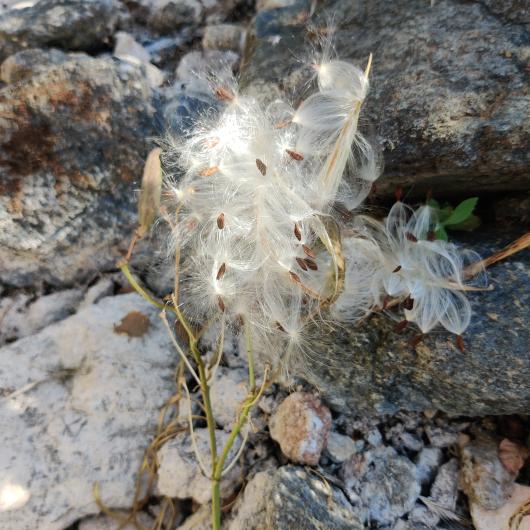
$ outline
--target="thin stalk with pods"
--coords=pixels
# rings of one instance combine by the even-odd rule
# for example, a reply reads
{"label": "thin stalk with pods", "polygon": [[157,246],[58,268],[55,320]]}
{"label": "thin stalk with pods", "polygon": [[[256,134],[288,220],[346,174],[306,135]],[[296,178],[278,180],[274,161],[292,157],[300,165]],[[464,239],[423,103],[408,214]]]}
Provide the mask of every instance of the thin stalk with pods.
{"label": "thin stalk with pods", "polygon": [[[423,335],[440,326],[456,336],[458,348],[463,349],[462,336],[472,317],[468,296],[485,287],[485,267],[497,259],[482,260],[474,251],[435,238],[436,212],[426,204],[413,209],[398,199],[384,220],[374,219],[357,211],[381,173],[378,150],[359,130],[363,105],[368,93],[371,55],[364,70],[336,57],[329,35],[323,38],[321,51],[307,61],[307,73],[313,77],[315,91],[296,108],[288,101],[276,100],[265,103],[240,89],[229,67],[218,66],[215,72],[197,73],[210,87],[211,109],[197,117],[191,129],[177,136],[169,132],[147,159],[139,205],[140,223],[121,268],[134,289],[146,300],[162,310],[162,318],[181,362],[199,388],[210,445],[210,466],[197,451],[191,410],[188,415],[191,439],[200,467],[212,483],[212,527],[221,529],[222,497],[221,480],[243,454],[252,409],[279,372],[311,370],[312,355],[324,356],[327,352],[313,352],[309,328],[336,322],[358,323],[374,311],[394,309],[402,313],[404,322],[417,326]],[[210,389],[222,357],[224,330],[230,328],[244,334],[248,369],[248,394],[239,408],[225,445],[218,447]],[[136,279],[128,267],[136,242],[145,236],[156,218],[169,226],[167,253],[174,258],[174,289],[166,304],[154,298]],[[217,351],[208,363],[200,352],[201,327],[221,328]],[[502,258],[530,245],[526,235],[502,253]],[[180,344],[169,315],[171,311],[188,345]],[[230,462],[229,456],[239,440],[240,446]],[[345,219],[339,212],[347,210],[353,214]]]}

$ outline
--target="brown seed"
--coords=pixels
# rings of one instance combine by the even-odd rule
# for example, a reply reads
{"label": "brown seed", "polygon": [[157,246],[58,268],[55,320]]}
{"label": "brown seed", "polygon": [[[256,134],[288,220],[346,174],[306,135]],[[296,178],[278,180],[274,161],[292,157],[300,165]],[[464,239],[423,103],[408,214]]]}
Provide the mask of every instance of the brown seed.
{"label": "brown seed", "polygon": [[465,347],[463,339],[461,335],[458,335],[456,338],[456,345],[458,348],[462,353],[465,351]]}
{"label": "brown seed", "polygon": [[387,309],[389,303],[391,299],[392,298],[388,295],[386,295],[383,300],[382,308],[383,310]]}
{"label": "brown seed", "polygon": [[267,167],[260,159],[256,159],[256,165],[258,169],[263,176],[265,176],[267,171]]}
{"label": "brown seed", "polygon": [[276,326],[280,331],[285,332],[285,330],[283,326],[278,322],[276,322]]}
{"label": "brown seed", "polygon": [[395,327],[395,329],[396,333],[400,333],[408,326],[409,322],[408,320],[401,320]]}
{"label": "brown seed", "polygon": [[402,266],[400,265],[399,265],[391,272],[395,273],[399,272],[401,270]]}
{"label": "brown seed", "polygon": [[420,333],[411,339],[410,344],[413,348],[416,348],[420,342],[424,339],[425,335]]}
{"label": "brown seed", "polygon": [[405,235],[407,240],[412,242],[415,243],[418,241],[418,240],[415,235],[410,232],[407,232]]}
{"label": "brown seed", "polygon": [[401,201],[401,199],[403,191],[402,187],[398,186],[395,190],[394,194],[395,196],[396,201],[399,202]]}
{"label": "brown seed", "polygon": [[224,213],[221,213],[217,218],[217,225],[219,229],[223,229],[225,225],[225,217]]}
{"label": "brown seed", "polygon": [[288,153],[290,157],[297,161],[301,161],[305,158],[304,157],[302,154],[292,150],[286,149],[287,155]]}
{"label": "brown seed", "polygon": [[221,100],[226,101],[231,101],[234,99],[234,95],[227,89],[222,87],[218,87],[215,91],[216,96]]}
{"label": "brown seed", "polygon": [[283,120],[285,121],[278,122],[274,127],[277,129],[281,129],[287,127],[291,122],[291,120]]}
{"label": "brown seed", "polygon": [[296,260],[299,266],[305,271],[309,270],[308,269],[305,260],[301,258],[297,257]]}
{"label": "brown seed", "polygon": [[291,280],[295,283],[300,284],[302,283],[300,278],[298,275],[291,271],[289,271],[289,273]]}
{"label": "brown seed", "polygon": [[203,143],[206,148],[212,148],[218,145],[220,141],[220,139],[216,137],[212,138],[203,140]]}
{"label": "brown seed", "polygon": [[435,239],[435,232],[431,230],[427,232],[427,240],[430,241],[434,241]]}
{"label": "brown seed", "polygon": [[403,302],[403,308],[410,311],[411,310],[412,310],[414,305],[414,301],[409,295]]}
{"label": "brown seed", "polygon": [[219,171],[219,167],[218,166],[214,166],[205,169],[200,173],[200,177],[201,176],[207,177],[212,175]]}
{"label": "brown seed", "polygon": [[218,296],[217,299],[219,309],[223,312],[225,312],[225,305],[222,297],[220,296]]}
{"label": "brown seed", "polygon": [[315,253],[313,252],[311,248],[304,244],[303,243],[302,248],[306,255],[313,259],[317,258],[316,257]]}
{"label": "brown seed", "polygon": [[294,230],[294,234],[296,238],[300,241],[301,239],[301,230],[298,224],[296,223],[295,222]]}
{"label": "brown seed", "polygon": [[216,276],[216,280],[221,280],[225,273],[226,269],[226,265],[224,262],[220,267],[218,271]]}
{"label": "brown seed", "polygon": [[307,266],[309,269],[314,271],[318,270],[318,268],[317,264],[314,260],[310,259],[305,259],[305,262]]}

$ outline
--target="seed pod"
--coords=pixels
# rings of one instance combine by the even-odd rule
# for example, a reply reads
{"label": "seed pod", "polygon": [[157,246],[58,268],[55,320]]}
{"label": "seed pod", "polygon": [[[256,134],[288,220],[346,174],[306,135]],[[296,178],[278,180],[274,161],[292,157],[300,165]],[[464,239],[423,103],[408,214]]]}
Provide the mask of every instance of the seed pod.
{"label": "seed pod", "polygon": [[140,195],[138,205],[139,224],[138,233],[139,237],[143,237],[149,229],[159,213],[161,195],[162,179],[162,172],[160,159],[160,155],[162,151],[160,148],[154,148],[148,155],[144,167]]}
{"label": "seed pod", "polygon": [[234,95],[227,89],[222,87],[218,87],[217,89],[216,87],[215,93],[218,98],[223,101],[231,101],[234,99]]}
{"label": "seed pod", "polygon": [[217,226],[219,229],[223,229],[225,225],[225,217],[224,213],[221,213],[217,218]]}
{"label": "seed pod", "polygon": [[218,271],[216,276],[216,280],[221,280],[225,273],[226,269],[226,265],[224,262],[220,267]]}
{"label": "seed pod", "polygon": [[305,158],[304,157],[302,154],[292,150],[286,149],[287,155],[288,153],[290,157],[297,161],[301,161]]}
{"label": "seed pod", "polygon": [[305,259],[305,262],[307,266],[310,270],[314,271],[318,270],[318,268],[317,264],[314,260],[310,259]]}
{"label": "seed pod", "polygon": [[206,177],[208,177],[214,174],[219,171],[219,167],[217,166],[213,166],[208,168],[207,168],[202,171],[201,171],[200,175]]}
{"label": "seed pod", "polygon": [[260,159],[256,159],[256,165],[258,169],[263,176],[265,176],[267,171],[267,167]]}
{"label": "seed pod", "polygon": [[298,224],[296,223],[295,222],[294,230],[294,234],[296,238],[300,241],[301,239],[301,230]]}
{"label": "seed pod", "polygon": [[303,243],[302,248],[306,255],[313,259],[316,259],[316,255],[315,254],[312,250],[311,248],[304,244]]}
{"label": "seed pod", "polygon": [[309,270],[308,269],[305,260],[301,258],[297,257],[296,260],[299,266],[305,271]]}

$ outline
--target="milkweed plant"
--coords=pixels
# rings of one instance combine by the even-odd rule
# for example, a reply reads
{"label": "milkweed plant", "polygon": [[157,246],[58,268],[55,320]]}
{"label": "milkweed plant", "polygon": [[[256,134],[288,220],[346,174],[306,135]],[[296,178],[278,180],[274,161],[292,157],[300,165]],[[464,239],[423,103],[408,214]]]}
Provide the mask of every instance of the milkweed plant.
{"label": "milkweed plant", "polygon": [[[364,70],[336,57],[328,44],[321,55],[311,61],[314,92],[297,106],[280,99],[263,106],[257,98],[241,89],[228,68],[203,77],[217,103],[198,118],[186,135],[168,135],[147,161],[142,188],[138,237],[143,235],[157,214],[170,225],[169,253],[175,257],[175,289],[163,313],[174,344],[199,387],[210,437],[211,460],[208,467],[198,454],[202,470],[212,481],[212,525],[217,530],[221,525],[220,481],[229,466],[228,456],[235,443],[241,445],[236,457],[240,456],[244,442],[241,435],[254,405],[276,372],[295,364],[311,350],[308,329],[327,322],[355,322],[375,311],[385,311],[398,321],[398,330],[412,324],[418,328],[421,336],[440,326],[456,336],[457,347],[464,349],[462,335],[471,321],[471,308],[465,291],[481,288],[485,278],[478,254],[437,237],[437,210],[427,204],[414,209],[398,199],[383,221],[358,212],[382,170],[377,151],[359,130],[359,116],[369,88],[370,57]],[[209,391],[222,351],[222,335],[226,326],[241,330],[246,338],[249,370],[248,398],[242,403],[227,443],[218,449]],[[221,331],[219,355],[207,363],[199,350],[200,326],[211,327],[214,322]],[[189,351],[184,351],[164,314],[171,310],[189,338]],[[259,385],[254,370],[254,350],[265,368]],[[149,297],[139,286],[124,263],[123,268],[137,290]],[[161,166],[165,169],[160,192]],[[353,212],[346,220],[343,211]]]}

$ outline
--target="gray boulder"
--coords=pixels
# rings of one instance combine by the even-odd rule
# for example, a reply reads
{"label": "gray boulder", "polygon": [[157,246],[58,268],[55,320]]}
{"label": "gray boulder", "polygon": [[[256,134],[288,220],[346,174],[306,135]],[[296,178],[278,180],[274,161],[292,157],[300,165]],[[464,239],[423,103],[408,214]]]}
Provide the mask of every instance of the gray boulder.
{"label": "gray boulder", "polygon": [[120,3],[116,0],[40,0],[33,5],[19,9],[10,9],[0,14],[0,60],[22,49],[45,46],[54,46],[70,50],[84,50],[89,51],[96,50],[109,45],[109,40],[113,33],[118,21],[120,10]]}
{"label": "gray boulder", "polygon": [[[314,366],[310,377],[333,407],[345,413],[393,413],[400,409],[414,410],[439,409],[451,414],[476,415],[526,413],[530,406],[530,359],[528,346],[530,342],[530,251],[526,250],[505,261],[497,263],[489,269],[489,282],[495,289],[491,291],[468,293],[474,311],[470,326],[464,335],[465,351],[461,352],[456,346],[454,337],[444,331],[435,331],[427,335],[414,349],[409,342],[419,332],[411,329],[401,334],[395,333],[395,322],[385,315],[374,315],[357,327],[345,326],[328,335],[317,334],[312,340],[313,351],[326,352],[331,361]],[[481,251],[485,257],[515,239],[514,235],[495,232],[469,235],[466,245]]]}
{"label": "gray boulder", "polygon": [[[338,55],[363,67],[373,52],[372,83],[363,118],[376,125],[374,130],[365,126],[365,131],[379,138],[385,161],[385,175],[377,184],[377,195],[389,197],[397,185],[409,188],[418,197],[431,188],[438,194],[493,192],[530,189],[528,146],[530,139],[530,97],[527,88],[526,52],[530,38],[528,26],[530,11],[527,3],[514,0],[509,2],[448,0],[432,2],[365,0],[353,3],[349,0],[325,1],[311,20],[313,29],[308,31],[309,2],[298,0],[294,5],[258,12],[243,62],[242,81],[267,99],[282,93],[291,94],[293,87],[302,85],[311,73],[308,51],[320,28],[326,28],[331,14],[338,27],[335,38]],[[308,57],[305,64],[300,58]]]}
{"label": "gray boulder", "polygon": [[241,499],[234,510],[235,516],[228,526],[229,530],[341,530],[362,530],[364,526],[341,490],[333,485],[325,482],[315,474],[311,474],[303,468],[292,466],[284,466],[277,470],[258,472],[247,485]]}
{"label": "gray boulder", "polygon": [[0,88],[0,259],[1,281],[4,285],[22,287],[45,283],[55,286],[69,285],[83,280],[105,267],[113,266],[119,256],[119,248],[126,248],[135,222],[135,192],[138,188],[145,156],[148,150],[147,138],[153,134],[153,97],[149,83],[138,68],[104,59],[94,59],[84,55],[45,54],[20,52],[25,57],[10,59],[12,67],[36,64],[35,57],[52,58],[46,68],[41,63],[32,76],[28,71],[22,73],[18,82]]}
{"label": "gray boulder", "polygon": [[157,310],[134,293],[104,299],[61,322],[50,326],[37,334],[17,341],[0,349],[0,489],[1,493],[0,528],[22,530],[62,530],[84,516],[100,513],[93,494],[94,484],[99,483],[102,501],[111,508],[129,509],[133,498],[136,477],[144,452],[156,429],[160,408],[176,389],[173,379],[175,353]]}

